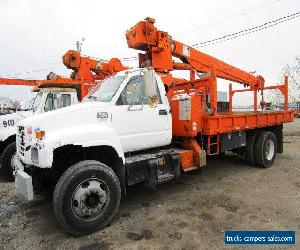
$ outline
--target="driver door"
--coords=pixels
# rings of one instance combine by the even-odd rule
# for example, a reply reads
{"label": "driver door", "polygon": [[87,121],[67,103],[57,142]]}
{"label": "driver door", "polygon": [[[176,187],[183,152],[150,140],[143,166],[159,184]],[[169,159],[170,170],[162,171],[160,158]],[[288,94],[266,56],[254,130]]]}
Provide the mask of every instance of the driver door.
{"label": "driver door", "polygon": [[127,84],[121,93],[115,105],[112,109],[112,124],[122,144],[124,152],[135,151],[165,145],[170,142],[171,130],[171,122],[168,105],[163,104],[160,93],[156,81],[156,97],[152,100],[145,95],[145,78],[143,72],[142,74],[131,77]]}

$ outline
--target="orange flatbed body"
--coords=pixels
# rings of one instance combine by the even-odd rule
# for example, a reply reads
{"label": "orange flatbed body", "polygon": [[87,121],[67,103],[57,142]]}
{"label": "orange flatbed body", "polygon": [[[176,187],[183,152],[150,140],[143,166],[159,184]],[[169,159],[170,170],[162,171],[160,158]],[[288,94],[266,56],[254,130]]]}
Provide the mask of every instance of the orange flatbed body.
{"label": "orange flatbed body", "polygon": [[278,111],[250,112],[246,112],[241,113],[237,112],[219,114],[214,116],[207,116],[209,115],[203,117],[203,135],[213,135],[238,131],[242,131],[252,129],[272,126],[279,125],[285,123],[294,121],[294,111],[289,110],[287,111]]}

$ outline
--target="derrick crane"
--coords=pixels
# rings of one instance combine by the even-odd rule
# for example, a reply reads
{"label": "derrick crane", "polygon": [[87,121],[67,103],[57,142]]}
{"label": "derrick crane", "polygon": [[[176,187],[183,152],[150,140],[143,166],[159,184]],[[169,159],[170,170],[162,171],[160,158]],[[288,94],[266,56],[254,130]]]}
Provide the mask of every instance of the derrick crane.
{"label": "derrick crane", "polygon": [[[139,53],[139,63],[140,67],[149,67],[154,69],[160,76],[167,89],[167,95],[170,102],[172,117],[172,124],[173,136],[177,136],[181,138],[183,147],[193,149],[194,153],[193,159],[194,163],[199,162],[203,151],[201,144],[203,144],[202,135],[206,137],[207,145],[206,150],[208,155],[218,154],[220,151],[220,134],[248,129],[253,126],[246,114],[241,114],[243,122],[239,123],[232,112],[232,97],[235,92],[254,91],[254,110],[257,114],[257,92],[267,89],[279,89],[285,97],[285,111],[287,112],[288,104],[288,81],[286,77],[284,85],[265,87],[265,79],[261,76],[257,76],[231,65],[180,42],[172,38],[167,32],[159,30],[154,25],[155,19],[147,17],[144,21],[140,21],[126,32],[127,43],[129,48],[140,50],[146,53]],[[230,81],[239,83],[249,88],[240,90],[232,90],[231,83],[229,87],[229,111],[226,115],[217,113],[217,78],[225,79]],[[180,80],[173,77],[171,73],[174,70],[190,70],[190,80]],[[268,119],[262,113],[261,120]],[[182,62],[173,61],[173,57],[178,59]],[[261,107],[265,103],[262,100]],[[197,139],[201,134],[201,140]],[[186,166],[193,165],[188,163]],[[198,79],[195,78],[197,73]],[[182,116],[183,112],[185,117]]]}
{"label": "derrick crane", "polygon": [[[254,76],[251,74],[238,68],[228,64],[218,59],[197,50],[180,42],[175,40],[166,32],[158,30],[154,25],[155,21],[153,18],[146,18],[145,21],[138,22],[134,27],[127,31],[126,36],[128,47],[136,49],[146,51],[144,55],[139,54],[140,66],[152,67],[156,70],[162,72],[169,72],[175,69],[184,70],[188,70],[193,69],[200,73],[211,72],[213,68],[217,77],[236,82],[253,87],[264,87],[264,79],[260,76]],[[173,62],[172,57],[175,57],[181,59],[182,63]]]}
{"label": "derrick crane", "polygon": [[[191,70],[191,81],[197,81],[195,78],[195,73],[207,73],[212,75],[210,81],[207,85],[209,90],[210,99],[211,103],[211,107],[215,110],[217,109],[217,93],[216,78],[224,79],[242,84],[250,88],[242,91],[254,91],[254,100],[255,112],[257,105],[257,91],[260,90],[278,88],[287,99],[286,89],[287,85],[267,87],[267,88],[264,87],[265,79],[261,76],[255,76],[245,71],[224,62],[173,39],[168,33],[157,29],[154,25],[155,19],[147,17],[144,21],[137,22],[137,24],[126,32],[126,37],[129,48],[145,51],[145,54],[139,54],[139,61],[140,67],[151,67],[161,74],[165,84],[168,86],[178,85],[175,80],[169,73],[173,70]],[[180,59],[182,62],[173,62],[173,57]]]}

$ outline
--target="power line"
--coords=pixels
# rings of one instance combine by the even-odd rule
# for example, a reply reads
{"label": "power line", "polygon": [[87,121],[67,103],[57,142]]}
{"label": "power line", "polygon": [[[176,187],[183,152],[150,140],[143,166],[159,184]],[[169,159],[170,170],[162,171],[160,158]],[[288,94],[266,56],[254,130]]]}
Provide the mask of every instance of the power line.
{"label": "power line", "polygon": [[[296,13],[279,18],[265,23],[254,27],[237,32],[230,34],[224,35],[224,36],[209,40],[192,45],[192,47],[204,47],[220,43],[227,41],[256,32],[272,27],[277,25],[294,19],[300,17],[300,12],[296,12]],[[50,67],[42,69],[34,70],[23,72],[21,72],[13,74],[5,75],[5,77],[12,77],[25,74],[38,73],[36,72],[48,71],[52,69],[60,67],[61,66],[52,66],[54,67]],[[133,61],[138,60],[138,58],[133,56],[134,57],[125,57],[121,58],[122,61],[129,62]]]}
{"label": "power line", "polygon": [[283,0],[271,0],[259,4],[257,5],[249,6],[251,7],[243,9],[239,12],[235,13],[232,14],[216,20],[209,23],[205,26],[208,27],[215,26],[215,25],[229,21],[234,18],[245,16],[257,10],[265,8],[278,3],[282,1]]}
{"label": "power line", "polygon": [[299,12],[279,18],[254,27],[237,32],[230,34],[224,35],[224,36],[209,40],[192,45],[192,47],[204,47],[215,44],[223,42],[234,39],[238,37],[247,35],[256,32],[275,26],[281,23],[283,23],[294,19],[300,17],[300,12]]}
{"label": "power line", "polygon": [[19,72],[14,74],[3,75],[0,77],[14,77],[25,74],[38,73],[38,72],[49,71],[53,69],[61,67],[59,63],[59,66],[57,63],[56,65],[58,66],[54,66],[41,69],[27,71],[23,72]]}
{"label": "power line", "polygon": [[286,0],[269,0],[269,1],[258,3],[260,4],[250,6],[250,7],[242,9],[239,11],[231,14],[227,16],[224,16],[220,18],[214,20],[208,23],[197,28],[186,29],[178,33],[185,33],[188,31],[193,31],[198,30],[207,29],[232,20],[233,19],[249,15],[250,14],[253,12],[269,7],[275,4],[277,4]]}
{"label": "power line", "polygon": [[0,55],[0,59],[1,59],[13,56],[20,55],[29,55],[36,54],[36,52],[43,52],[48,51],[61,50],[65,48],[67,44],[68,45],[70,44],[64,43],[66,44],[62,44],[62,45],[50,48],[33,49],[29,49],[21,51],[17,51],[10,53]]}
{"label": "power line", "polygon": [[[15,77],[26,74],[38,73],[39,72],[48,71],[57,68],[59,68],[61,64],[59,63],[56,64],[53,64],[57,66],[54,66],[45,68],[34,70],[18,72],[18,73],[4,75],[0,76],[1,77]],[[138,60],[138,58],[133,56],[134,57],[126,57],[120,59],[123,61],[129,62],[133,61]],[[93,58],[97,60],[101,60],[101,59],[93,57]],[[92,58],[91,56],[90,58]]]}

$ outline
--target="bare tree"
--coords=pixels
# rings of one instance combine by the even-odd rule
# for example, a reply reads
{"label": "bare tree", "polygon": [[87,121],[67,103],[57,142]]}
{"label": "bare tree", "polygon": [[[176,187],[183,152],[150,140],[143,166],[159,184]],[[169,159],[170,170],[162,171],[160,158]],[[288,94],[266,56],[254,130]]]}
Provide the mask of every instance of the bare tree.
{"label": "bare tree", "polygon": [[[295,103],[300,101],[300,57],[295,57],[295,62],[291,65],[288,64],[283,67],[282,72],[280,76],[280,82],[284,83],[284,76],[288,76],[289,78],[289,103]],[[277,106],[281,103],[283,103],[283,97],[280,91],[278,90],[271,90],[273,91],[268,91],[265,96],[267,101]]]}

